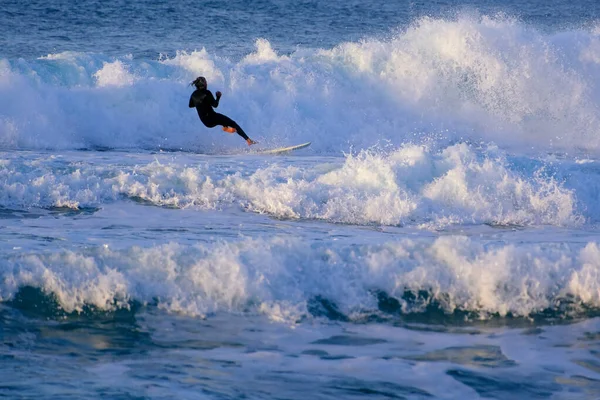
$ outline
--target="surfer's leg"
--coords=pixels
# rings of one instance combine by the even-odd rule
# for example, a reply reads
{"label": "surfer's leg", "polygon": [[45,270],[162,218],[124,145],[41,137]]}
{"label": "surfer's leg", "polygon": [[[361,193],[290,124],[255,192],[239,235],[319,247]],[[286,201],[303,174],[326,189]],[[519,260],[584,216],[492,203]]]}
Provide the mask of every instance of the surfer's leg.
{"label": "surfer's leg", "polygon": [[239,135],[247,141],[248,141],[249,138],[242,128],[234,121],[230,118],[222,114],[216,113],[213,117],[213,121],[217,125],[221,125],[225,127],[231,127],[235,129],[238,134]]}
{"label": "surfer's leg", "polygon": [[211,117],[203,117],[205,118],[201,118],[201,122],[207,127],[209,128],[213,128],[218,125],[221,125]]}

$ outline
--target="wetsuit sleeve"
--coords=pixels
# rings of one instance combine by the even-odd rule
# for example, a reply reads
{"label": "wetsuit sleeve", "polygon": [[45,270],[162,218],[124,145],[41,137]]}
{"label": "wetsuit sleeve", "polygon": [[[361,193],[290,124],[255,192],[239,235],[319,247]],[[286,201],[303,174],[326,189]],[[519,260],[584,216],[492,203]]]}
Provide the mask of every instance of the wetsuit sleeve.
{"label": "wetsuit sleeve", "polygon": [[219,99],[215,99],[215,98],[212,93],[213,92],[208,91],[207,97],[208,96],[210,97],[208,98],[209,102],[212,107],[217,108],[219,104]]}
{"label": "wetsuit sleeve", "polygon": [[193,97],[193,93],[190,97],[189,104],[189,108],[193,108],[195,107],[195,103]]}

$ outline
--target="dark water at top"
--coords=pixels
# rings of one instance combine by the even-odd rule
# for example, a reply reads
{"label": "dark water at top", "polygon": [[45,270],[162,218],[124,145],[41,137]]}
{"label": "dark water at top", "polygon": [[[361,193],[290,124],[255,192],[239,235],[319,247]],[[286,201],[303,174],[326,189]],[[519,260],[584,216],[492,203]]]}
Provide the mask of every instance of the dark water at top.
{"label": "dark water at top", "polygon": [[206,49],[224,56],[237,57],[248,52],[257,38],[268,39],[278,52],[290,52],[299,47],[331,47],[343,41],[354,41],[365,37],[387,35],[406,26],[419,17],[427,16],[451,18],[458,13],[475,12],[490,15],[504,13],[531,24],[548,29],[564,29],[591,23],[600,17],[600,2],[593,0],[571,1],[513,1],[472,0],[420,1],[354,0],[320,1],[257,0],[147,1],[108,0],[100,2],[88,0],[31,1],[1,0],[0,5],[0,56],[11,58],[30,58],[65,51],[92,52],[115,55],[131,54],[137,57],[156,59],[159,54],[171,55],[178,50]]}

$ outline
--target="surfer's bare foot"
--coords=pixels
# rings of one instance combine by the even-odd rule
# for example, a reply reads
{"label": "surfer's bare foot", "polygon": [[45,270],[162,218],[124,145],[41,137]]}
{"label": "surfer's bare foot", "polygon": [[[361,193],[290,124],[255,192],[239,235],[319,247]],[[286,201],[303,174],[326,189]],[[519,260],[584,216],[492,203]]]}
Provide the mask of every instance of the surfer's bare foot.
{"label": "surfer's bare foot", "polygon": [[257,142],[252,140],[253,139],[248,138],[246,141],[249,146],[256,144],[257,144]]}
{"label": "surfer's bare foot", "polygon": [[232,127],[223,126],[223,131],[230,133],[231,133],[231,134],[236,132],[236,129]]}

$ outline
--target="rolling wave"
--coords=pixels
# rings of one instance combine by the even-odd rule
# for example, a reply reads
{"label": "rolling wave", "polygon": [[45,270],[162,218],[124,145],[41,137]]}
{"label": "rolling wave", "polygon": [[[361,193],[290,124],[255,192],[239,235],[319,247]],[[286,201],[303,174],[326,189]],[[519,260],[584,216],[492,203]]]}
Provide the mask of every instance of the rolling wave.
{"label": "rolling wave", "polygon": [[433,313],[468,315],[476,319],[540,316],[553,318],[586,316],[591,312],[597,314],[600,307],[597,273],[600,260],[600,247],[595,241],[578,245],[555,243],[520,244],[484,243],[464,236],[446,236],[431,240],[399,240],[376,245],[356,245],[336,247],[289,238],[245,239],[232,243],[219,242],[209,245],[184,245],[171,243],[149,248],[133,247],[121,250],[112,250],[105,246],[91,247],[83,251],[65,251],[4,256],[0,261],[0,300],[24,303],[21,307],[36,308],[27,302],[38,302],[54,314],[59,309],[69,312],[96,310],[101,312],[150,305],[175,313],[201,317],[217,312],[266,314],[275,321],[293,322],[312,316],[357,322],[375,316],[386,319],[412,314]]}
{"label": "rolling wave", "polygon": [[205,152],[242,146],[241,140],[204,128],[186,104],[191,91],[187,85],[197,74],[208,77],[210,88],[225,93],[219,110],[233,117],[256,139],[271,144],[313,141],[312,151],[322,154],[338,154],[351,148],[363,149],[385,141],[397,146],[408,141],[426,140],[450,143],[462,140],[492,142],[516,152],[540,151],[597,153],[600,148],[600,87],[600,30],[593,28],[548,34],[506,17],[461,17],[451,20],[422,17],[392,38],[343,43],[331,49],[300,49],[290,54],[278,54],[266,40],[257,40],[255,52],[235,61],[201,50],[155,60],[137,59],[127,55],[115,58],[93,53],[54,53],[34,60],[0,59],[0,146],[6,149],[59,149],[102,148],[181,149]]}
{"label": "rolling wave", "polygon": [[238,207],[251,212],[266,214],[276,218],[314,219],[343,224],[407,226],[434,229],[455,225],[484,224],[510,226],[526,226],[547,225],[572,227],[598,223],[598,162],[550,164],[510,158],[496,147],[480,149],[462,143],[440,148],[417,145],[405,145],[387,152],[365,151],[340,158],[325,158],[311,165],[270,163],[266,165],[248,158],[243,171],[231,167],[228,160],[195,163],[191,165],[175,161],[167,155],[138,157],[130,163],[119,162],[84,162],[53,157],[29,160],[16,156],[0,164],[0,206],[5,209],[64,208],[75,210],[92,210],[119,201],[128,200],[161,207],[192,208],[211,210]]}

